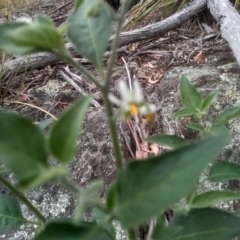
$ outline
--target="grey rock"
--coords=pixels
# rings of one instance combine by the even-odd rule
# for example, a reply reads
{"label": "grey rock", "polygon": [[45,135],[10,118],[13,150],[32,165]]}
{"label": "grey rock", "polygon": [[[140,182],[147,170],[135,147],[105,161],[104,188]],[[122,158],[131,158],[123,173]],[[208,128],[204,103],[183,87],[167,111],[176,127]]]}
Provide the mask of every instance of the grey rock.
{"label": "grey rock", "polygon": [[[204,96],[217,89],[220,91],[218,99],[209,110],[208,120],[213,120],[219,112],[228,107],[240,104],[240,96],[239,92],[240,86],[240,70],[230,52],[216,52],[209,57],[207,63],[188,66],[171,67],[157,86],[147,86],[145,90],[145,95],[149,102],[155,103],[158,109],[153,126],[153,134],[174,134],[182,136],[191,141],[199,137],[195,132],[186,128],[185,125],[192,118],[174,119],[170,118],[175,112],[181,108],[179,92],[178,90],[179,78],[181,74],[185,74],[201,93]],[[90,109],[85,118],[76,156],[70,167],[70,178],[78,187],[83,187],[93,180],[98,179],[103,179],[104,185],[100,195],[102,197],[109,185],[115,178],[116,171],[111,149],[111,144],[104,109]],[[66,216],[71,216],[77,203],[76,198],[60,185],[52,184],[44,184],[26,195],[38,209],[39,208],[47,218]],[[233,135],[233,139],[231,143],[223,149],[223,151],[216,161],[220,159],[227,159],[232,162],[240,163],[239,155],[240,135],[240,118],[229,122],[228,126]],[[0,239],[19,240],[31,239],[35,226],[29,225],[24,225],[14,231],[10,231],[4,234],[0,235]],[[206,182],[201,186],[200,191],[215,189],[230,189],[239,191],[240,187],[240,182],[236,180],[218,184]],[[232,211],[238,211],[240,207],[240,201],[230,201],[216,205],[216,207]],[[120,136],[120,140],[124,155],[124,159],[127,164],[130,156],[123,134],[119,128]],[[125,123],[121,123],[126,139],[131,140],[131,135]],[[21,206],[24,214],[29,219],[34,220],[34,216],[23,206]],[[3,187],[0,188],[2,194],[11,194]],[[127,239],[126,234],[124,233],[117,238],[120,239]],[[202,175],[202,179],[206,178],[208,171],[207,169]],[[51,103],[51,97],[46,102]],[[69,92],[64,95],[68,98]],[[51,85],[54,91],[57,89]],[[117,125],[120,126],[120,120]],[[48,95],[53,96],[49,92]]]}

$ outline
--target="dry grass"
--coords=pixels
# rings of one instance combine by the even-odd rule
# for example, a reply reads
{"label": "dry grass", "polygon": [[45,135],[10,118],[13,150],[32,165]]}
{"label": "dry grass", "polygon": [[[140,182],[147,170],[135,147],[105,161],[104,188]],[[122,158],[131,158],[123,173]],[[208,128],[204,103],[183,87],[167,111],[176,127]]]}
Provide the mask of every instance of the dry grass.
{"label": "dry grass", "polygon": [[[151,23],[159,21],[166,18],[172,14],[180,10],[184,5],[190,1],[191,0],[140,0],[129,12],[127,16],[127,18],[124,27],[125,30],[129,30],[137,28],[142,26],[143,22],[145,26]],[[240,7],[240,0],[232,0],[231,2],[233,3],[236,8]]]}
{"label": "dry grass", "polygon": [[4,21],[8,21],[13,20],[13,16],[16,14],[23,13],[29,9],[27,8],[30,8],[34,1],[35,0],[0,0],[0,10],[1,8],[0,15],[0,19],[1,17]]}
{"label": "dry grass", "polygon": [[150,23],[156,22],[169,16],[183,7],[185,3],[189,2],[189,0],[144,0],[146,1],[141,1],[132,8],[129,12],[127,16],[127,20],[124,27],[126,31],[138,27],[138,24],[144,21],[144,25],[146,25]]}

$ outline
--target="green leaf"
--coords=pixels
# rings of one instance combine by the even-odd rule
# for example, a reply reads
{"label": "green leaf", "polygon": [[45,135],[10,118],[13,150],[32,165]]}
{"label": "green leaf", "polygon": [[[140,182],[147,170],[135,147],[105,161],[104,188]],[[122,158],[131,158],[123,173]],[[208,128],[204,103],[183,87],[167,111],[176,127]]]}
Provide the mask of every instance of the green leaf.
{"label": "green leaf", "polygon": [[114,240],[114,239],[105,229],[101,228],[101,226],[91,223],[83,222],[77,225],[72,223],[71,219],[57,219],[59,220],[54,220],[50,221],[47,224],[45,229],[39,235],[34,238],[34,240],[77,240],[81,239],[88,240]]}
{"label": "green leaf", "polygon": [[204,99],[202,105],[202,109],[201,107],[202,111],[203,111],[207,110],[212,104],[216,98],[218,94],[218,91],[216,91],[214,92],[209,95]]}
{"label": "green leaf", "polygon": [[156,135],[154,136],[150,136],[150,137],[145,139],[146,142],[155,143],[156,143],[168,146],[174,149],[184,146],[186,146],[188,143],[188,141],[182,138],[175,135]]}
{"label": "green leaf", "polygon": [[[106,220],[107,214],[100,210],[101,209],[93,208],[92,213],[93,217],[92,221],[97,223],[99,224],[104,221],[105,218]],[[108,222],[107,224],[103,225],[103,227],[114,239],[115,235],[115,230],[112,222]]]}
{"label": "green leaf", "polygon": [[36,26],[32,24],[32,25],[22,27],[15,30],[8,34],[9,40],[11,43],[16,45],[16,47],[12,53],[15,54],[27,54],[36,52],[47,51],[51,52],[54,50],[60,50],[64,49],[64,43],[58,31],[54,28],[47,26],[43,24],[43,25]]}
{"label": "green leaf", "polygon": [[232,107],[225,110],[217,116],[214,123],[217,124],[224,124],[231,120],[232,119],[236,118],[240,116],[240,106],[234,106],[236,107]]}
{"label": "green leaf", "polygon": [[73,157],[75,153],[76,145],[76,141],[78,140],[79,130],[81,126],[84,115],[87,110],[89,106],[91,97],[87,96],[81,98],[73,104],[73,106],[65,112],[55,124],[52,129],[50,135],[49,141],[50,147],[52,153],[57,159],[63,163],[69,162]]}
{"label": "green leaf", "polygon": [[184,107],[188,108],[197,109],[201,109],[202,103],[202,98],[200,94],[196,89],[189,81],[185,75],[181,75],[180,84],[180,91],[182,103]]}
{"label": "green leaf", "polygon": [[[17,48],[15,44],[14,44],[10,41],[9,40],[8,34],[13,31],[24,26],[25,26],[29,25],[27,23],[19,22],[9,22],[1,24],[0,25],[0,50],[9,53],[15,52],[15,48]],[[28,50],[32,48],[26,47],[26,50]]]}
{"label": "green leaf", "polygon": [[172,239],[175,240],[181,239],[182,240],[223,240],[232,239],[240,235],[240,218],[235,217],[233,214],[217,209],[207,208],[202,209],[194,209],[190,211],[187,215],[183,215],[177,218],[169,227],[178,226],[182,227]]}
{"label": "green leaf", "polygon": [[42,51],[49,51],[51,52],[55,50],[65,50],[64,42],[61,37],[61,34],[55,29],[54,25],[50,19],[46,16],[41,15],[37,15],[34,21],[30,24],[21,24],[17,25],[12,23],[8,24],[1,25],[0,28],[1,34],[4,33],[0,38],[0,47],[5,51],[10,54],[27,54]]}
{"label": "green leaf", "polygon": [[48,118],[46,119],[45,119],[41,121],[38,123],[37,124],[40,129],[44,130],[45,129],[55,121],[56,120],[52,118]]}
{"label": "green leaf", "polygon": [[97,207],[101,206],[102,209],[102,202],[99,201],[99,189],[103,189],[103,181],[99,180],[94,180],[86,187],[85,188],[80,190],[79,192],[79,196],[78,196],[80,200],[75,210],[75,214],[74,219],[75,223],[77,223],[82,219],[84,211],[90,207],[94,207],[97,206]]}
{"label": "green leaf", "polygon": [[199,185],[197,182],[196,186],[191,190],[193,191],[189,191],[191,192],[186,196],[185,200],[187,205],[191,205],[192,203],[192,201],[197,194],[198,192]]}
{"label": "green leaf", "polygon": [[0,195],[0,232],[4,232],[10,230],[19,226],[24,223],[26,223],[26,220],[23,218],[19,204],[13,197],[8,196],[4,195]]}
{"label": "green leaf", "polygon": [[49,27],[55,28],[53,21],[48,16],[41,14],[37,14],[34,19],[33,23],[35,26],[38,25],[45,25]]}
{"label": "green leaf", "polygon": [[207,207],[211,205],[222,201],[226,201],[231,200],[240,199],[240,193],[238,193],[231,191],[226,191],[212,190],[214,191],[210,191],[202,193],[198,195],[193,199],[192,203],[191,208],[202,208]]}
{"label": "green leaf", "polygon": [[117,203],[117,196],[116,183],[114,182],[110,187],[108,190],[107,195],[106,202],[106,206],[109,212],[113,211],[113,210]]}
{"label": "green leaf", "polygon": [[240,165],[238,164],[232,163],[225,161],[221,161],[216,163],[210,168],[210,171],[208,179],[213,182],[217,182],[229,180],[236,179],[240,179]]}
{"label": "green leaf", "polygon": [[[177,202],[182,198],[189,194],[196,185],[200,175],[206,166],[219,152],[226,142],[227,136],[226,134],[218,137],[209,138],[194,144],[164,154],[144,161],[132,161],[124,170],[120,171],[116,181],[117,204],[112,212],[117,216],[124,228],[131,228],[141,224],[145,223],[153,217],[157,215],[161,210]],[[206,151],[206,149],[211,149],[211,151]]]}
{"label": "green leaf", "polygon": [[156,226],[154,228],[153,234],[151,239],[156,240],[168,240],[172,239],[173,235],[175,235],[181,228],[182,227],[174,226],[170,226],[166,227],[165,222],[165,218],[162,216],[160,216],[157,220]]}
{"label": "green leaf", "polygon": [[43,134],[37,126],[27,119],[13,113],[4,111],[0,111],[0,162],[13,172],[20,182],[23,181],[29,181],[38,176],[48,168],[47,157],[46,142]]}
{"label": "green leaf", "polygon": [[192,116],[195,112],[196,114],[196,110],[189,108],[185,108],[181,109],[175,113],[172,117],[172,118],[176,118],[188,116]]}
{"label": "green leaf", "polygon": [[0,173],[3,173],[10,172],[10,170],[8,168],[4,167],[0,167]]}
{"label": "green leaf", "polygon": [[69,27],[67,31],[68,37],[73,44],[77,51],[85,57],[89,59],[93,64],[99,68],[102,68],[102,63],[103,55],[105,51],[107,46],[107,42],[112,32],[112,20],[110,12],[104,7],[104,3],[100,1],[96,0],[88,1],[90,0],[84,0],[82,4],[79,4],[79,0],[78,0],[73,11],[68,20]]}
{"label": "green leaf", "polygon": [[75,0],[75,5],[73,11],[77,11],[80,6],[84,1],[85,0],[77,0],[76,2]]}
{"label": "green leaf", "polygon": [[228,129],[223,125],[217,124],[213,124],[210,129],[209,128],[207,133],[206,131],[203,135],[207,136],[218,135],[224,132],[228,131]]}
{"label": "green leaf", "polygon": [[57,181],[60,179],[64,178],[62,177],[67,177],[68,173],[68,168],[67,170],[65,166],[64,167],[52,168],[50,168],[41,173],[42,174],[38,176],[30,181],[22,181],[18,184],[17,184],[21,189],[23,191],[27,191],[31,189],[35,188],[40,185],[46,183]]}
{"label": "green leaf", "polygon": [[194,130],[198,131],[202,133],[203,132],[205,132],[205,128],[200,124],[194,123],[188,123],[190,124],[186,124],[186,128],[187,127]]}
{"label": "green leaf", "polygon": [[237,217],[240,218],[240,212],[233,212],[232,214]]}

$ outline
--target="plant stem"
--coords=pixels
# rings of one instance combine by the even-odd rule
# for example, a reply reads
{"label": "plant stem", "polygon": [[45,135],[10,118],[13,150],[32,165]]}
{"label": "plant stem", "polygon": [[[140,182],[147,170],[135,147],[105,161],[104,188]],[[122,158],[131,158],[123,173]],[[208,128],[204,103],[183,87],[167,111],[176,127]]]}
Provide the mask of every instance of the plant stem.
{"label": "plant stem", "polygon": [[134,229],[130,229],[129,228],[128,233],[129,240],[136,240],[136,235]]}
{"label": "plant stem", "polygon": [[0,182],[1,182],[14,194],[19,198],[22,202],[23,203],[34,213],[41,222],[45,223],[46,221],[46,219],[37,208],[35,208],[29,200],[16,188],[4,178],[0,175]]}
{"label": "plant stem", "polygon": [[79,189],[71,182],[64,177],[61,179],[60,178],[60,183],[62,183],[66,188],[70,190],[77,195],[79,194]]}
{"label": "plant stem", "polygon": [[117,23],[116,32],[113,41],[111,49],[111,53],[107,70],[106,76],[104,82],[105,86],[104,86],[107,92],[109,91],[110,87],[111,76],[113,71],[114,62],[116,58],[116,55],[117,49],[119,45],[119,37],[121,32],[122,26],[124,22],[125,17],[125,13],[127,12],[130,0],[124,0],[122,4],[121,9]]}
{"label": "plant stem", "polygon": [[123,23],[125,18],[125,14],[128,8],[130,1],[128,0],[124,0],[122,5],[121,10],[117,24],[117,27],[114,40],[113,41],[112,45],[110,58],[107,70],[106,76],[104,80],[104,87],[100,86],[102,87],[100,89],[102,93],[104,98],[104,102],[107,114],[109,128],[112,141],[116,167],[118,170],[122,168],[123,167],[123,163],[118,136],[116,122],[114,118],[114,115],[112,107],[110,101],[109,102],[108,97],[110,86],[111,77],[113,70],[114,60],[115,62],[117,48],[119,44],[119,36],[121,32],[122,26]]}
{"label": "plant stem", "polygon": [[118,170],[122,168],[123,166],[122,156],[120,148],[120,145],[118,137],[116,122],[114,118],[114,115],[112,107],[110,102],[106,93],[103,92],[104,102],[105,107],[106,109],[108,121],[109,129],[110,129],[110,133],[113,145],[113,148],[115,160],[116,161],[115,164]]}

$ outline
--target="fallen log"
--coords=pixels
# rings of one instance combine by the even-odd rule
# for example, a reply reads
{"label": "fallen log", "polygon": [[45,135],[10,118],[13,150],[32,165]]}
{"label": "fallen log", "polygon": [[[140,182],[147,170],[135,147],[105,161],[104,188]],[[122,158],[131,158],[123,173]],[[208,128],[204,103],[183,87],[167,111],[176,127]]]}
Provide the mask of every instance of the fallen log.
{"label": "fallen log", "polygon": [[237,60],[237,61],[240,66],[240,16],[237,11],[228,0],[208,0],[207,5],[216,21],[219,23],[222,36],[222,37],[226,39],[229,45],[232,50],[234,55]]}
{"label": "fallen log", "polygon": [[[206,4],[206,0],[196,0],[190,3],[180,11],[161,21],[150,25],[145,26],[145,27],[127,32],[125,32],[121,33],[120,38],[120,46],[124,46],[132,43],[148,39],[155,37],[181,25],[188,20],[193,16],[205,8]],[[110,43],[112,42],[113,36],[110,39]]]}
{"label": "fallen log", "polygon": [[[164,20],[147,26],[142,28],[131,31],[121,33],[120,38],[120,46],[124,46],[132,43],[148,39],[155,37],[177,27],[205,8],[207,0],[196,0],[188,4],[180,11],[172,15]],[[48,53],[40,53],[34,54],[28,56],[20,57],[16,59],[6,62],[3,67],[4,69],[3,80],[7,77],[9,72],[15,71],[19,74],[29,70],[35,69],[39,69],[44,67],[55,63],[59,61],[57,57],[52,55]],[[79,56],[79,54],[75,51],[70,43],[66,43],[66,47],[72,52],[73,56]],[[109,40],[108,45],[108,49],[110,49],[111,44],[115,36],[111,36]]]}

